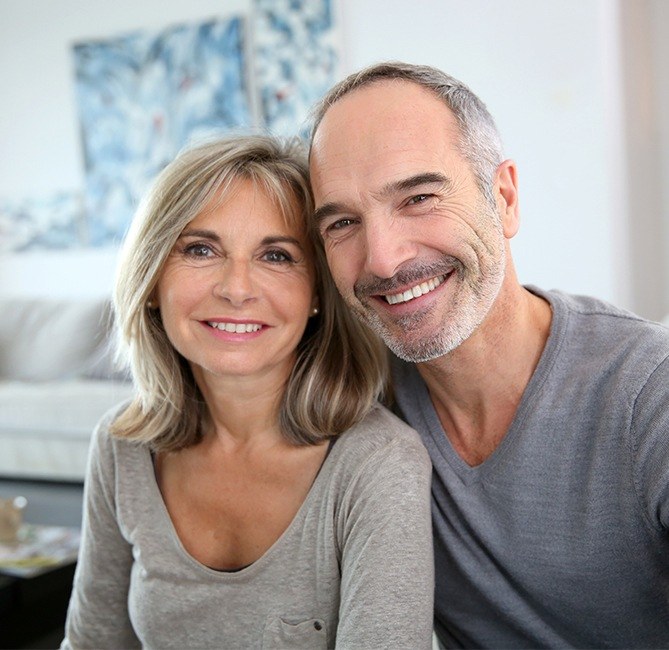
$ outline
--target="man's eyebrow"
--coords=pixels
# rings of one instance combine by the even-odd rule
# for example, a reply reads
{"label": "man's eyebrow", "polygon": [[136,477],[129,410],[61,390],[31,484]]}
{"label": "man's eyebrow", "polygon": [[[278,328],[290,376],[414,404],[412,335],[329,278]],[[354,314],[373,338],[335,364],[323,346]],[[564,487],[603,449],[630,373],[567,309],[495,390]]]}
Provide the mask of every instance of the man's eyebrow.
{"label": "man's eyebrow", "polygon": [[317,225],[326,218],[332,215],[345,213],[347,211],[343,204],[334,202],[329,202],[321,206],[314,211],[313,218]]}
{"label": "man's eyebrow", "polygon": [[[439,184],[445,187],[446,189],[452,186],[452,182],[450,178],[438,172],[423,172],[407,178],[391,182],[383,186],[378,195],[389,196],[397,192],[401,192],[414,189],[419,186],[431,184]],[[331,202],[323,205],[315,210],[313,217],[317,225],[330,215],[347,213],[347,209],[343,204],[335,202]]]}
{"label": "man's eyebrow", "polygon": [[438,172],[423,172],[407,178],[391,182],[382,187],[380,194],[384,197],[395,193],[414,189],[417,187],[428,184],[439,184],[449,188],[452,184],[451,179]]}

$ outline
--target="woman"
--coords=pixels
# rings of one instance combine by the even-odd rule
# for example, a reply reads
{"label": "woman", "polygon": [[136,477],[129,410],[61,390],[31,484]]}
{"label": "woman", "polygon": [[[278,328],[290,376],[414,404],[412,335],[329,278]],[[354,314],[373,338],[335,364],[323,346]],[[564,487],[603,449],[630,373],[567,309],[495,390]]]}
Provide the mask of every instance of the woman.
{"label": "woman", "polygon": [[328,274],[321,247],[307,224],[312,209],[305,161],[298,145],[252,136],[206,144],[183,154],[164,170],[137,215],[124,246],[113,298],[122,347],[129,359],[137,391],[136,400],[102,419],[94,437],[87,480],[82,544],[63,647],[246,648],[429,647],[431,642],[433,575],[429,504],[430,462],[416,434],[377,403],[384,382],[383,352],[373,337],[348,315]]}

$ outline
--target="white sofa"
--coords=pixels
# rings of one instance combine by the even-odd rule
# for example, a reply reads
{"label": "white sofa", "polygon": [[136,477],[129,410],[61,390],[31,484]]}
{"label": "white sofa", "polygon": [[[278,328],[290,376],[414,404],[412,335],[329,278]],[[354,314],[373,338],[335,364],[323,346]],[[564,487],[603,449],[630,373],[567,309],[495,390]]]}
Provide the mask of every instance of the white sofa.
{"label": "white sofa", "polygon": [[109,346],[110,312],[108,300],[56,300],[1,298],[0,303],[0,477],[80,482],[84,479],[90,437],[97,420],[109,408],[132,395],[132,386],[126,377],[113,371]]}

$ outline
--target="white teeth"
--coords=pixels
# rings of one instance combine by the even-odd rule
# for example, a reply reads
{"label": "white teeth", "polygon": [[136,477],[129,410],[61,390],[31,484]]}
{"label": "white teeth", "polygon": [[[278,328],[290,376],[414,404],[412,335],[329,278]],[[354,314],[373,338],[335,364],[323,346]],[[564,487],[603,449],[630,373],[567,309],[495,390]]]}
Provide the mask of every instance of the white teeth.
{"label": "white teeth", "polygon": [[442,275],[423,282],[403,292],[385,296],[387,302],[392,305],[408,301],[426,294],[432,291],[442,283],[446,276]]}
{"label": "white teeth", "polygon": [[208,322],[211,327],[224,331],[232,333],[247,333],[259,331],[262,327],[260,324],[248,323],[240,323]]}

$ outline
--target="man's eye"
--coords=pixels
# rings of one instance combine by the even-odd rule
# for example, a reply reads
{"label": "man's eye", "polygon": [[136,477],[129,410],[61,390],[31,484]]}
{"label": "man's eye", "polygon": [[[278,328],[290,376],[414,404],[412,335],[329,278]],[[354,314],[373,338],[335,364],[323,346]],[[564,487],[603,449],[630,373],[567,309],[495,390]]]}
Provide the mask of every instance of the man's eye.
{"label": "man's eye", "polygon": [[407,202],[408,205],[415,205],[423,203],[434,195],[428,194],[420,194],[410,198]]}
{"label": "man's eye", "polygon": [[282,250],[272,250],[265,252],[262,259],[269,262],[274,263],[290,263],[294,261],[292,257],[286,252]]}
{"label": "man's eye", "polygon": [[353,224],[354,220],[351,218],[342,218],[333,222],[327,226],[326,231],[334,231],[343,229]]}

